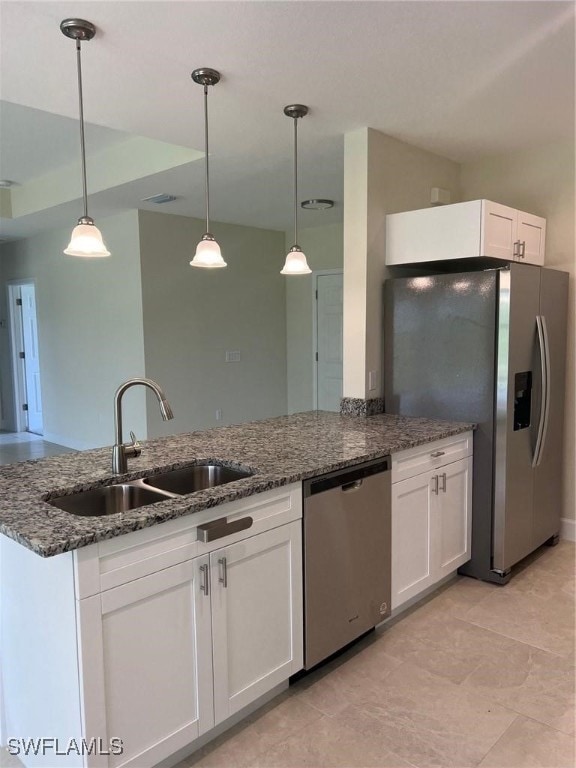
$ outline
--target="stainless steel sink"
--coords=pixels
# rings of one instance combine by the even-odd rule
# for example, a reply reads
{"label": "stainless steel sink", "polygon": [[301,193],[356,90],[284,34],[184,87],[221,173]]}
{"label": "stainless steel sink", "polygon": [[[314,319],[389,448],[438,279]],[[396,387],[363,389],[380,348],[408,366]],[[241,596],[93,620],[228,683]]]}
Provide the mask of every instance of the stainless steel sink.
{"label": "stainless steel sink", "polygon": [[168,495],[143,486],[139,484],[130,484],[126,483],[101,487],[49,500],[50,504],[70,513],[81,516],[101,516],[124,512],[167,499]]}
{"label": "stainless steel sink", "polygon": [[170,471],[143,479],[144,484],[175,494],[186,494],[212,487],[250,476],[252,472],[213,464],[200,464]]}
{"label": "stainless steel sink", "polygon": [[103,516],[133,510],[160,501],[212,487],[250,476],[252,472],[213,464],[199,464],[154,475],[150,477],[123,483],[101,487],[51,499],[47,503],[73,514],[83,516]]}

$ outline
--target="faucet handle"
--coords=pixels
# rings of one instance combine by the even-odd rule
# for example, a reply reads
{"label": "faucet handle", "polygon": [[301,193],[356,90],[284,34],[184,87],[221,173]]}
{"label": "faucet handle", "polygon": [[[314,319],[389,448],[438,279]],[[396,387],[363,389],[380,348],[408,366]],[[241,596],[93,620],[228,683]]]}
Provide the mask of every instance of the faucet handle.
{"label": "faucet handle", "polygon": [[133,457],[137,457],[141,455],[142,450],[141,445],[138,441],[133,431],[130,431],[131,442],[132,441],[131,445],[127,446],[126,455]]}

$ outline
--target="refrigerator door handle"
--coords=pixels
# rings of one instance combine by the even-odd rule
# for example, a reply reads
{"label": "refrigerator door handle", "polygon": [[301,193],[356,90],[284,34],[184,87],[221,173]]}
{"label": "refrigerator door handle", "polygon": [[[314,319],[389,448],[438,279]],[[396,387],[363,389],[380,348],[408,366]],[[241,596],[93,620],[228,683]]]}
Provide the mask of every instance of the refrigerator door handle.
{"label": "refrigerator door handle", "polygon": [[550,360],[549,345],[546,321],[545,316],[537,316],[536,318],[541,368],[541,401],[540,416],[537,436],[532,463],[533,468],[539,466],[541,460],[547,433],[549,419],[550,401]]}

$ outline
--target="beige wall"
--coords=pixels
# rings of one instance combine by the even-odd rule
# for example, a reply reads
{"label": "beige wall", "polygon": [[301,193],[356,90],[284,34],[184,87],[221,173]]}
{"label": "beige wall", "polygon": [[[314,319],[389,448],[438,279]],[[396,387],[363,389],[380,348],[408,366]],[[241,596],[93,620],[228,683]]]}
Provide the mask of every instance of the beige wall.
{"label": "beige wall", "polygon": [[[382,285],[386,275],[385,262],[385,218],[387,214],[426,207],[430,204],[431,187],[441,187],[451,191],[453,201],[459,201],[459,165],[450,160],[420,149],[369,128],[364,128],[346,135],[345,140],[344,278],[344,396],[361,398],[382,396]],[[368,387],[368,375],[371,370],[376,373],[376,386],[371,391]]]}
{"label": "beige wall", "polygon": [[576,388],[575,283],[576,269],[575,246],[575,152],[573,143],[555,144],[533,150],[493,157],[461,165],[461,186],[464,200],[486,198],[547,218],[545,266],[564,270],[570,273],[569,324],[566,357],[567,366],[565,420],[564,500],[563,518],[576,519],[575,477],[576,459],[576,415],[575,402]]}
{"label": "beige wall", "polygon": [[[313,358],[314,341],[313,336],[313,319],[314,305],[313,286],[314,282],[313,275],[286,277],[287,361],[287,384],[288,412],[293,413],[310,410],[314,408],[314,383],[313,379],[315,368]],[[330,225],[300,229],[299,234],[299,243],[305,254],[310,268],[314,271],[337,269],[343,269],[343,231],[342,224],[336,223]],[[287,233],[285,244],[286,251],[292,245],[293,233]]]}
{"label": "beige wall", "polygon": [[[36,287],[36,295],[44,426],[44,435],[47,440],[78,449],[113,444],[113,395],[118,385],[129,377],[144,374],[144,348],[141,319],[142,314],[137,213],[133,211],[97,221],[113,257],[104,259],[80,259],[63,255],[62,250],[68,244],[71,228],[47,231],[34,237],[2,245],[0,258],[2,283],[0,317],[8,318],[6,280],[33,279]],[[0,375],[4,413],[12,411],[12,377],[7,328],[1,328]],[[145,438],[144,398],[135,392],[127,403],[126,414],[132,429]]]}
{"label": "beige wall", "polygon": [[[214,222],[212,229],[220,244],[228,267],[219,271],[190,268],[189,262],[204,231],[204,222],[186,217],[139,211],[141,254],[143,317],[146,375],[158,381],[165,391],[175,414],[174,422],[162,422],[156,402],[150,396],[147,411],[149,437],[262,418],[286,413],[286,347],[285,278],[280,275],[284,257],[284,233]],[[225,363],[225,352],[240,350],[241,362]],[[222,410],[222,420],[216,421],[216,409]]]}

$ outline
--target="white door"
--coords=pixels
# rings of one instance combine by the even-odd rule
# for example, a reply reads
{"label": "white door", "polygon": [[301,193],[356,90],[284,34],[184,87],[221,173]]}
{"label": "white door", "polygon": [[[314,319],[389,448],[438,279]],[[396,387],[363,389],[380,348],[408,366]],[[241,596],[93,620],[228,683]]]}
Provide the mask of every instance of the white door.
{"label": "white door", "polygon": [[316,326],[317,330],[316,363],[316,406],[318,410],[339,411],[342,394],[343,344],[343,276],[341,272],[332,274],[317,274],[316,279]]}
{"label": "white door", "polygon": [[[106,591],[99,596],[80,601],[82,654],[87,737],[122,738],[124,754],[108,756],[107,768],[138,768],[155,765],[194,740],[213,726],[210,595],[201,589],[208,575],[208,556],[187,561]],[[98,610],[99,616],[81,616]]]}
{"label": "white door", "polygon": [[43,434],[42,406],[38,341],[38,333],[34,284],[23,284],[20,289],[21,299],[24,366],[27,409],[28,431],[38,434]]}
{"label": "white door", "polygon": [[471,555],[471,516],[472,486],[472,456],[441,467],[438,472],[439,484],[436,512],[436,519],[438,535],[436,540],[437,578],[441,578],[454,571],[470,559]]}
{"label": "white door", "polygon": [[220,723],[285,680],[303,667],[302,605],[301,521],[296,521],[217,550],[210,555],[211,566],[213,628],[214,700],[215,724]]}
{"label": "white door", "polygon": [[432,584],[434,580],[433,566],[431,554],[433,531],[433,496],[431,488],[433,481],[433,473],[427,472],[405,480],[392,484],[392,608],[394,609]]}

